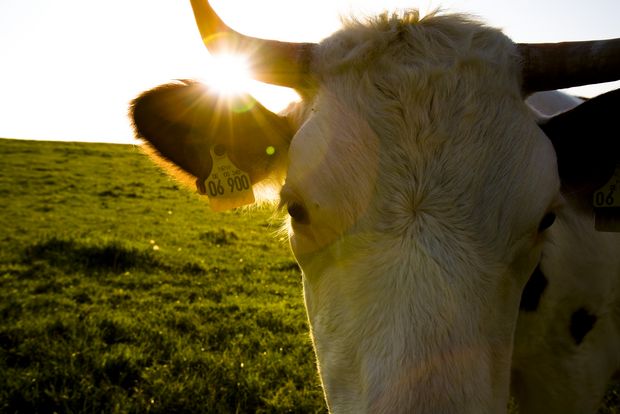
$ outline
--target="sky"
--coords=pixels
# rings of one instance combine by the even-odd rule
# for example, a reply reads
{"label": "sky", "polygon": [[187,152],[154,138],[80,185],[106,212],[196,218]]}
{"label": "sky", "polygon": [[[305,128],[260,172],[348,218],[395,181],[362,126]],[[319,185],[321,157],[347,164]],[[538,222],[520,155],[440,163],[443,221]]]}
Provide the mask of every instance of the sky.
{"label": "sky", "polygon": [[[0,0],[0,137],[48,140],[135,143],[126,111],[129,103],[140,92],[171,80],[189,78],[214,82],[215,60],[206,52],[195,25],[189,0]],[[474,14],[490,25],[501,29],[516,42],[544,42],[599,39],[620,37],[620,0],[614,0],[405,0],[212,0],[212,5],[226,22],[237,30],[253,36],[290,41],[318,41],[340,28],[340,15],[362,16],[388,10],[417,8],[424,12],[440,7],[445,10]],[[251,92],[271,110],[280,110],[297,97],[292,91],[252,82],[249,87]],[[591,96],[620,87],[619,81],[609,84],[573,90],[577,95]]]}

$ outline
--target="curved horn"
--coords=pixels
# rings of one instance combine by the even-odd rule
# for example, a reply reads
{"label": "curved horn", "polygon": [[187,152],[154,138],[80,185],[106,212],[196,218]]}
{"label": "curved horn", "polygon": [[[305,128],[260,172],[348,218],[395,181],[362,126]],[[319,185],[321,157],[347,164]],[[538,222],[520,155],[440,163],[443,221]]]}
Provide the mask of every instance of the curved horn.
{"label": "curved horn", "polygon": [[523,60],[523,90],[528,93],[612,81],[620,79],[620,39],[609,39],[611,40],[532,44],[518,44],[517,48]]}
{"label": "curved horn", "polygon": [[254,78],[267,83],[299,89],[307,86],[310,81],[310,66],[312,54],[316,45],[312,43],[289,43],[255,38],[238,33],[225,24],[214,11],[207,0],[190,0],[193,10],[197,25],[205,45],[210,52],[215,53],[224,51],[231,52],[242,52],[248,55],[248,61]]}

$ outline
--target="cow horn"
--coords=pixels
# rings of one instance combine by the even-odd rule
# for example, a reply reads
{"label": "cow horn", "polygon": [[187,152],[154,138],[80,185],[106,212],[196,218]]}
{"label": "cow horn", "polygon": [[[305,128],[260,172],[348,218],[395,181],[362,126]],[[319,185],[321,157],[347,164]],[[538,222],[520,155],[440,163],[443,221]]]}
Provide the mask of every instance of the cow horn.
{"label": "cow horn", "polygon": [[247,55],[252,76],[257,80],[272,84],[298,89],[302,89],[310,84],[310,67],[312,54],[316,45],[312,43],[290,43],[256,38],[244,35],[233,30],[222,21],[212,8],[207,0],[190,0],[198,28],[207,49],[212,53],[225,52],[243,53]]}
{"label": "cow horn", "polygon": [[610,40],[532,44],[518,44],[517,47],[522,59],[523,67],[523,90],[527,93],[585,85],[612,81],[620,79],[620,39],[608,39]]}

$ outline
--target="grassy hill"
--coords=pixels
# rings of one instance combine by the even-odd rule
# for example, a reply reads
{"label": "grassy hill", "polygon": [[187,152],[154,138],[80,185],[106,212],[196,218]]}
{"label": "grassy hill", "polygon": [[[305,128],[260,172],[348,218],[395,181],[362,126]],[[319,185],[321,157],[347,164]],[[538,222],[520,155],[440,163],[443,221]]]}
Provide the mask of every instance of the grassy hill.
{"label": "grassy hill", "polygon": [[[200,197],[178,187],[133,146],[0,140],[0,191],[2,206],[0,241],[0,413],[213,413],[280,412],[309,413],[326,411],[314,363],[301,294],[300,274],[286,243],[275,236],[280,221],[269,209],[244,212],[211,213]],[[604,413],[620,413],[618,388],[609,392]]]}
{"label": "grassy hill", "polygon": [[179,188],[133,146],[0,140],[0,192],[3,206],[0,222],[0,411],[4,413],[100,413],[299,412],[324,412],[325,408],[312,352],[301,295],[300,273],[285,242],[274,237],[280,222],[270,211],[211,213],[200,197]]}

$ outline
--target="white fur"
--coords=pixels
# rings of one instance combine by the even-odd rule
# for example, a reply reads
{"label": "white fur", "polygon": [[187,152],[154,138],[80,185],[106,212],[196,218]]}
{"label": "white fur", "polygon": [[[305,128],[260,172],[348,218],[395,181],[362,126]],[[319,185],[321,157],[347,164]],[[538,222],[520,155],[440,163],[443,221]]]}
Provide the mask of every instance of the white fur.
{"label": "white fur", "polygon": [[[309,223],[291,223],[290,242],[304,274],[304,293],[320,374],[330,410],[337,413],[505,413],[512,373],[519,377],[519,402],[530,412],[593,412],[610,376],[618,367],[619,323],[620,237],[595,232],[590,218],[561,196],[554,152],[520,95],[518,62],[513,44],[500,33],[460,16],[435,16],[419,21],[415,12],[398,17],[383,16],[368,24],[353,23],[321,44],[314,63],[321,84],[306,104],[313,109],[291,142],[287,180],[281,195],[283,204],[301,204],[308,210]],[[540,258],[551,283],[541,311],[530,317],[519,316],[519,295]],[[566,321],[575,307],[587,305],[602,318],[580,347],[572,343]],[[546,235],[537,233],[539,221],[550,210],[558,210],[558,221]]]}

